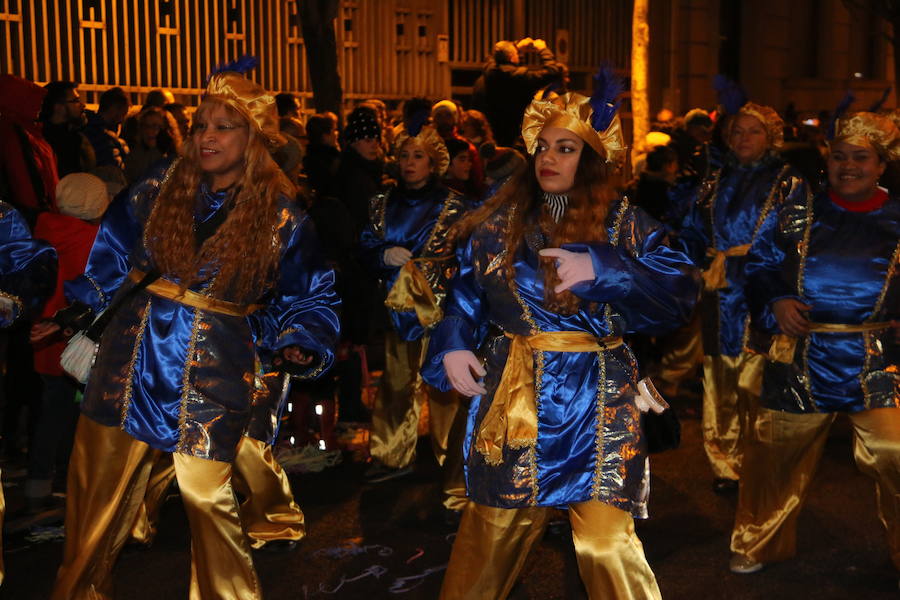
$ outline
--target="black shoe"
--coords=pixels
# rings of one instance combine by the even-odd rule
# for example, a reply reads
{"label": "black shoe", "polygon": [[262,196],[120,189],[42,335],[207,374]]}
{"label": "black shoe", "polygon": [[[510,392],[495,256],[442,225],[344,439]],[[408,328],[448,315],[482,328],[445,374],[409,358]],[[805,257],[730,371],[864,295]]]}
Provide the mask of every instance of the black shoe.
{"label": "black shoe", "polygon": [[713,490],[715,493],[724,495],[731,494],[737,491],[739,487],[739,483],[738,480],[727,478],[715,478],[713,482]]}
{"label": "black shoe", "polygon": [[261,547],[254,550],[269,553],[288,553],[294,551],[299,545],[299,540],[293,540],[280,539],[267,542]]}

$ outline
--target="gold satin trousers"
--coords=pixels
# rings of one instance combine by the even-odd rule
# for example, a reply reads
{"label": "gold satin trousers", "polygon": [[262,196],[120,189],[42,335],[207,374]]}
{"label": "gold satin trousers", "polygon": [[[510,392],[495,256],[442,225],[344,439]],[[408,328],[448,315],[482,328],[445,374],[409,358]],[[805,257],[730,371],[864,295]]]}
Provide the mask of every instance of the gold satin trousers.
{"label": "gold satin trousers", "polygon": [[703,403],[702,426],[704,448],[716,478],[740,479],[744,437],[752,425],[760,396],[765,359],[763,355],[743,352],[736,357],[705,355],[703,361]]}
{"label": "gold satin trousers", "polygon": [[462,446],[465,433],[465,408],[455,391],[442,392],[424,383],[419,372],[427,347],[427,337],[416,341],[402,341],[394,331],[388,331],[385,340],[385,368],[373,413],[370,440],[370,454],[390,468],[402,468],[412,464],[415,459],[418,427],[422,402],[428,401],[431,446],[438,463],[443,467],[444,479],[445,507],[460,511],[466,504],[462,462]]}
{"label": "gold satin trousers", "polygon": [[[117,428],[103,426],[82,415],[78,424],[69,469],[65,526],[66,538],[63,559],[52,595],[53,600],[107,600],[113,597],[112,570],[119,552],[129,536],[145,497],[151,473],[161,452],[133,438]],[[261,591],[252,560],[250,548],[242,532],[237,504],[231,484],[232,464],[176,453],[171,456],[191,530],[191,579],[189,596],[191,600],[252,600],[261,598]]]}
{"label": "gold satin trousers", "polygon": [[[787,559],[795,555],[797,520],[818,463],[822,455],[829,430],[836,417],[835,413],[798,414],[764,409],[759,411],[755,425],[747,441],[743,475],[731,544],[732,551],[763,563]],[[900,571],[900,408],[880,408],[848,414],[853,430],[853,453],[858,469],[876,481],[876,497],[879,516],[886,529],[891,558],[896,568]]]}
{"label": "gold satin trousers", "polygon": [[[545,506],[514,509],[495,508],[470,502],[466,507],[454,544],[440,594],[441,600],[501,600],[506,598],[525,562],[530,549],[541,537],[554,510]],[[624,511],[595,500],[568,505],[579,572],[591,600],[640,600],[661,598],[656,579],[645,557],[642,545],[635,532],[633,518]]]}
{"label": "gold satin trousers", "polygon": [[[257,549],[274,540],[301,540],[306,534],[304,514],[296,503],[286,473],[274,457],[271,446],[258,440],[244,436],[239,444],[232,471],[232,486],[244,498],[240,505],[240,520],[253,549]],[[150,544],[155,536],[159,510],[165,498],[165,493],[175,476],[171,455],[163,454],[151,469],[151,475],[146,494],[131,533],[132,540],[146,545]]]}

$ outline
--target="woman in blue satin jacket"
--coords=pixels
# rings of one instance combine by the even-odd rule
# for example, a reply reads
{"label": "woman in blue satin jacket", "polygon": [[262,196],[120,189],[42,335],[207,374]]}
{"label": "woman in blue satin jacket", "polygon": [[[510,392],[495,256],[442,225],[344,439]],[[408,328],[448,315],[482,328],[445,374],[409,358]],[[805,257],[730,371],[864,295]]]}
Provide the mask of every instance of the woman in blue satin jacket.
{"label": "woman in blue satin jacket", "polygon": [[[451,447],[459,448],[462,436],[450,439],[451,430],[461,430],[462,416],[456,394],[427,389],[421,382],[419,370],[430,330],[439,319],[448,281],[457,268],[453,248],[447,242],[447,234],[466,209],[465,198],[439,182],[449,163],[449,156],[443,141],[431,125],[415,126],[429,115],[423,111],[398,129],[395,140],[396,154],[400,171],[400,182],[386,193],[375,195],[370,204],[370,222],[362,233],[361,244],[364,262],[378,275],[386,291],[390,322],[385,338],[385,369],[372,417],[370,453],[375,460],[365,475],[370,482],[383,481],[410,473],[413,467],[421,402],[428,399],[432,447],[439,464],[443,466]],[[445,508],[460,511],[465,501],[460,460],[446,466]]]}
{"label": "woman in blue satin jacket", "polygon": [[[66,284],[66,295],[88,318],[104,310],[116,294],[125,298],[104,331],[86,389],[69,472],[65,552],[52,598],[112,597],[112,564],[127,538],[147,488],[151,468],[160,453],[170,453],[192,532],[191,598],[261,598],[261,592],[231,486],[231,473],[237,445],[248,425],[252,406],[269,393],[255,378],[261,358],[283,361],[299,377],[314,377],[330,366],[338,330],[333,272],[325,267],[309,221],[291,202],[294,191],[269,154],[280,142],[274,98],[258,85],[232,71],[213,75],[194,118],[194,131],[163,180],[147,179],[111,206],[102,223],[84,276]],[[128,294],[139,282],[145,288]]]}
{"label": "woman in blue satin jacket", "polygon": [[783,122],[773,108],[748,102],[727,118],[722,134],[730,147],[725,164],[700,185],[694,203],[683,224],[680,240],[695,264],[704,268],[704,290],[698,309],[702,326],[703,360],[703,405],[702,428],[704,449],[713,472],[713,488],[718,494],[736,491],[741,470],[743,438],[751,426],[758,399],[764,360],[762,354],[748,349],[757,347],[745,296],[747,254],[766,216],[776,204],[796,198],[805,198],[810,190],[798,171],[785,163],[778,153],[783,144]]}
{"label": "woman in blue satin jacket", "polygon": [[760,570],[766,563],[787,559],[795,554],[797,519],[832,423],[838,413],[846,413],[854,430],[854,459],[862,472],[875,479],[880,517],[886,527],[893,565],[900,570],[900,363],[897,322],[900,317],[900,201],[877,186],[888,161],[900,160],[900,131],[889,118],[870,113],[860,113],[838,120],[828,156],[828,189],[813,198],[791,198],[768,216],[753,246],[747,269],[750,308],[759,327],[775,335],[764,370],[761,409],[745,450],[745,465],[731,545],[731,571],[746,574]]}
{"label": "woman in blue satin jacket", "polygon": [[580,572],[590,598],[659,598],[659,589],[633,528],[633,517],[646,518],[649,470],[636,393],[638,366],[622,336],[632,331],[658,335],[684,324],[697,298],[700,276],[685,255],[667,247],[665,228],[612,191],[607,175],[624,152],[619,121],[613,106],[604,102],[604,114],[594,117],[589,98],[572,93],[546,100],[535,100],[525,113],[523,135],[532,158],[497,195],[460,222],[460,271],[454,278],[444,318],[434,331],[422,374],[427,383],[472,397],[465,446],[468,499],[440,596],[447,599],[506,598],[531,546],[541,535],[552,507],[568,507]]}

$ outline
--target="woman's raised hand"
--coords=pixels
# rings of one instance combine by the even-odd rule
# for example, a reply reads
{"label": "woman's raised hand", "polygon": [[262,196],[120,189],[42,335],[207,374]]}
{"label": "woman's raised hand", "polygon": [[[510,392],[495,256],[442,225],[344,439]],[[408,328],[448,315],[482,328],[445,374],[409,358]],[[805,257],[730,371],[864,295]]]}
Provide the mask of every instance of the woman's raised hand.
{"label": "woman's raised hand", "polygon": [[482,384],[476,381],[472,374],[473,372],[481,378],[487,373],[477,358],[471,351],[465,350],[447,352],[443,358],[443,364],[449,381],[454,389],[458,392],[469,397],[486,394],[486,389]]}
{"label": "woman's raised hand", "polygon": [[556,258],[557,273],[561,281],[554,289],[555,293],[560,293],[583,281],[593,281],[596,277],[591,256],[586,252],[573,252],[560,248],[548,248],[540,250],[539,254],[544,257],[551,257]]}

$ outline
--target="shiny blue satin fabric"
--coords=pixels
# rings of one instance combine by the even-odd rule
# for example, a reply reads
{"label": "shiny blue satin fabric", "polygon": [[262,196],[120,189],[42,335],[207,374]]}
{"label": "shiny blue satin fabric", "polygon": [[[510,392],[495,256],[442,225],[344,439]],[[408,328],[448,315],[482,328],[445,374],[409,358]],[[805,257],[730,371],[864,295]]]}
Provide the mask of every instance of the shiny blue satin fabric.
{"label": "shiny blue satin fabric", "polygon": [[[146,291],[138,292],[119,308],[104,331],[96,362],[86,387],[83,413],[103,425],[118,426],[134,437],[162,451],[187,453],[202,458],[231,461],[240,436],[246,430],[253,405],[273,400],[257,379],[260,363],[282,347],[296,345],[315,354],[315,361],[298,377],[316,377],[332,365],[339,328],[333,270],[326,268],[310,220],[285,197],[277,208],[282,214],[278,231],[282,246],[277,281],[255,301],[263,307],[245,318],[193,308]],[[85,275],[66,284],[67,297],[102,311],[114,295],[134,285],[126,277],[132,266],[146,272],[155,267],[142,241],[143,229],[157,195],[160,173],[133,187],[129,194],[116,200],[106,214],[89,258]],[[205,222],[223,208],[227,192],[213,193],[201,185],[194,219]],[[228,289],[215,297],[232,302]],[[194,292],[203,293],[205,282],[191,286]]]}
{"label": "shiny blue satin fabric", "polygon": [[490,405],[508,356],[509,340],[504,333],[527,335],[541,331],[587,331],[599,338],[637,332],[656,334],[675,329],[689,318],[699,291],[699,273],[685,255],[666,246],[665,229],[642,211],[623,202],[610,208],[610,239],[616,243],[570,244],[568,249],[590,253],[597,276],[595,281],[577,285],[573,290],[584,302],[574,315],[562,315],[545,309],[543,282],[536,249],[523,244],[515,259],[515,293],[509,288],[503,264],[503,235],[509,207],[503,207],[476,228],[460,255],[460,269],[453,281],[443,321],[434,329],[422,374],[426,382],[445,391],[450,388],[442,363],[443,355],[454,350],[471,350],[485,360],[487,395],[473,399],[469,413],[465,446],[468,497],[482,504],[499,507],[556,506],[596,499],[640,517],[646,517],[647,472],[646,451],[634,398],[638,367],[628,346],[594,353],[535,352],[538,417],[538,436],[535,448],[504,448],[502,464],[491,466],[473,447],[473,438]]}
{"label": "shiny blue satin fabric", "polygon": [[[732,157],[722,168],[716,187],[711,179],[703,183],[698,190],[696,200],[684,221],[680,237],[681,244],[695,264],[704,268],[709,265],[711,258],[707,256],[707,249],[713,247],[721,251],[734,247],[752,243],[762,209],[785,163],[774,155],[768,155],[760,161],[748,166],[739,166]],[[725,258],[726,288],[705,293],[701,308],[704,313],[704,353],[708,355],[737,356],[744,349],[745,331],[749,323],[749,313],[744,293],[746,256],[734,256]],[[796,171],[790,169],[780,182],[795,181],[785,193],[799,198],[807,194],[808,190]]]}
{"label": "shiny blue satin fabric", "polygon": [[[362,261],[381,281],[385,293],[390,290],[399,275],[400,267],[385,265],[383,258],[385,250],[398,246],[408,249],[414,259],[422,256],[426,245],[432,238],[434,233],[442,236],[446,234],[446,228],[462,215],[462,210],[455,210],[442,232],[435,232],[435,227],[451,192],[433,179],[421,190],[410,190],[400,186],[393,188],[383,197],[373,198],[373,206],[383,206],[383,210],[377,209],[381,214],[370,215],[370,222],[361,234]],[[426,333],[414,311],[402,311],[388,310],[392,327],[405,342],[419,339]],[[444,264],[442,270],[450,274],[454,273],[455,265]],[[438,287],[444,287],[446,277],[441,277],[442,282],[437,282]],[[443,296],[438,292],[438,301]]]}
{"label": "shiny blue satin fabric", "polygon": [[[900,200],[892,198],[879,210],[866,213],[849,212],[835,205],[824,192],[814,199],[811,223],[806,202],[788,202],[767,219],[752,249],[747,269],[749,299],[757,325],[772,333],[780,332],[772,311],[772,302],[785,297],[795,297],[810,305],[809,320],[820,323],[859,324],[867,321],[880,322],[900,319],[900,271],[895,264],[891,281],[886,279],[900,239]],[[793,364],[767,362],[764,375],[763,402],[766,407],[794,412],[854,412],[872,408],[900,406],[900,372],[898,368],[899,351],[893,328],[866,333],[815,333],[800,339]],[[878,313],[873,312],[884,293]],[[804,241],[808,228],[809,244]]]}
{"label": "shiny blue satin fabric", "polygon": [[45,300],[53,293],[56,282],[57,258],[55,249],[44,241],[33,239],[29,228],[24,219],[13,206],[0,200],[0,295],[6,296],[13,300],[14,306],[9,314],[0,316],[0,328],[8,327],[18,319],[28,314],[37,312]]}

